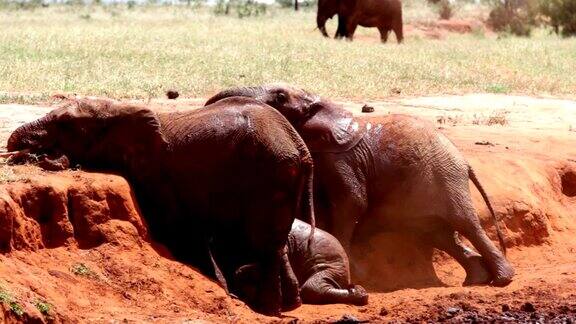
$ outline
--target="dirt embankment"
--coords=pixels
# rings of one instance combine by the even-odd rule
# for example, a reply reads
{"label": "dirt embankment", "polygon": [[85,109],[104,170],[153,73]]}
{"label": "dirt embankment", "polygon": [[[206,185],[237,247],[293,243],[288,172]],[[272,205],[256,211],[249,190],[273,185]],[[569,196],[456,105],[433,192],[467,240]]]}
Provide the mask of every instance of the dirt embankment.
{"label": "dirt embankment", "polygon": [[[5,322],[24,320],[71,322],[122,320],[138,322],[169,322],[199,319],[218,322],[243,321],[247,322],[264,318],[252,312],[240,302],[227,296],[218,285],[200,275],[193,268],[171,260],[162,247],[150,245],[146,226],[137,210],[129,184],[120,176],[71,171],[47,174],[34,166],[12,167],[7,180],[0,188],[0,298],[3,302],[0,318]],[[17,315],[19,308],[23,314]]]}
{"label": "dirt embankment", "polygon": [[[447,256],[418,245],[414,239],[389,233],[355,247],[363,257],[360,264],[365,274],[355,279],[372,289],[370,304],[365,307],[338,305],[314,306],[304,305],[281,320],[256,315],[240,302],[225,295],[217,285],[198,274],[194,269],[171,260],[163,250],[150,244],[145,226],[134,203],[129,186],[122,177],[74,171],[47,173],[33,167],[1,167],[0,172],[0,296],[5,321],[23,319],[15,314],[20,306],[31,319],[65,321],[107,321],[111,319],[144,322],[168,322],[195,319],[218,322],[242,321],[251,322],[289,321],[294,318],[306,322],[339,320],[344,315],[374,322],[420,320],[535,320],[576,318],[576,141],[576,103],[570,101],[487,95],[472,95],[442,98],[401,99],[369,103],[377,109],[374,114],[401,113],[415,114],[432,121],[461,149],[470,162],[491,199],[505,234],[508,255],[518,272],[514,282],[506,288],[480,287],[461,287],[464,271]],[[3,142],[10,130],[22,123],[43,115],[48,109],[29,106],[19,111],[0,107]],[[489,234],[494,238],[494,225],[479,194],[472,188],[476,207]],[[176,103],[152,102],[159,109],[187,109],[198,105],[198,101],[180,100]],[[348,108],[358,114],[362,103],[346,103]],[[44,316],[41,303],[51,304]]]}

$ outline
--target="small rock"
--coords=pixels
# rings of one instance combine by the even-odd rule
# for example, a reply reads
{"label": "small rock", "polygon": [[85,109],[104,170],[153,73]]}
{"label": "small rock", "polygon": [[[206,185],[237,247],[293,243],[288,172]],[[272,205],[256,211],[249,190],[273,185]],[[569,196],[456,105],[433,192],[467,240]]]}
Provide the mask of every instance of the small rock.
{"label": "small rock", "polygon": [[391,93],[396,94],[401,94],[401,89],[399,88],[395,88],[397,87],[393,88],[390,90]]}
{"label": "small rock", "polygon": [[510,311],[510,306],[506,304],[503,304],[502,307],[502,312],[506,312]]}
{"label": "small rock", "polygon": [[387,316],[389,313],[389,311],[384,307],[383,306],[380,310],[379,315],[382,316]]}
{"label": "small rock", "polygon": [[330,322],[330,323],[335,324],[354,324],[363,323],[367,323],[370,321],[364,320],[360,320],[353,316],[348,314],[345,314],[339,319],[335,321]]}
{"label": "small rock", "polygon": [[459,313],[461,310],[460,308],[456,307],[449,307],[446,312],[448,316],[452,317]]}
{"label": "small rock", "polygon": [[175,90],[168,90],[167,92],[166,90],[166,95],[168,99],[175,99],[179,97],[179,92]]}
{"label": "small rock", "polygon": [[521,311],[528,312],[535,312],[536,310],[535,306],[531,303],[529,302],[525,302],[520,308]]}
{"label": "small rock", "polygon": [[366,104],[362,107],[362,112],[365,113],[370,113],[375,111],[375,108]]}
{"label": "small rock", "polygon": [[478,141],[480,142],[475,142],[476,145],[483,145],[490,146],[494,146],[494,144],[488,141]]}
{"label": "small rock", "polygon": [[515,321],[516,319],[512,317],[506,316],[502,316],[501,315],[500,320],[505,321]]}

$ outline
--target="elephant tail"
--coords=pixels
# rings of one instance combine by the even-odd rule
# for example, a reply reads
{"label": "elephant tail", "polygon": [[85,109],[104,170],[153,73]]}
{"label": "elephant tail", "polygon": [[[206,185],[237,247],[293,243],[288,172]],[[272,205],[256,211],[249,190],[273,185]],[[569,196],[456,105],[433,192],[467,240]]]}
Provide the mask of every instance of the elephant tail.
{"label": "elephant tail", "polygon": [[303,193],[301,201],[302,206],[301,207],[302,214],[301,215],[301,219],[305,219],[309,222],[310,226],[310,231],[308,239],[308,245],[309,249],[312,246],[315,232],[315,215],[314,210],[313,187],[313,163],[311,160],[305,162],[304,167],[304,184],[302,193]]}
{"label": "elephant tail", "polygon": [[468,166],[468,174],[470,179],[474,184],[477,189],[480,193],[490,212],[494,223],[498,238],[501,248],[504,254],[506,254],[506,248],[504,238],[495,213],[493,208],[487,195],[484,189],[478,179],[474,171],[471,166]]}

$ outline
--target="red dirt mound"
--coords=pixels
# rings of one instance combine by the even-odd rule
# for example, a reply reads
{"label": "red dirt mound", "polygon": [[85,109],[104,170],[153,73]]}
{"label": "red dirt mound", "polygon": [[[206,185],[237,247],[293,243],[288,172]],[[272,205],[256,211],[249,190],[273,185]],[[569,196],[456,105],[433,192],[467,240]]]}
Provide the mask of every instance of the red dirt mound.
{"label": "red dirt mound", "polygon": [[167,322],[191,319],[204,319],[213,321],[268,320],[252,312],[240,302],[227,296],[221,288],[189,267],[170,260],[160,247],[153,248],[148,239],[147,229],[135,205],[129,184],[119,176],[76,171],[47,173],[31,166],[13,167],[2,167],[3,174],[9,174],[8,182],[0,185],[0,299],[2,306],[0,322],[31,321],[81,322],[118,320]]}

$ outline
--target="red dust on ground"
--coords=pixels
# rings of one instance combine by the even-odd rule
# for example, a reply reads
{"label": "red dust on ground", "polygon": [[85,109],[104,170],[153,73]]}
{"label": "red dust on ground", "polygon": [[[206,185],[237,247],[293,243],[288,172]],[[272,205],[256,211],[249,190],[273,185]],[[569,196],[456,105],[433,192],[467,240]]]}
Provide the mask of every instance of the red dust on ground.
{"label": "red dust on ground", "polygon": [[[383,234],[368,242],[360,242],[354,247],[362,257],[357,264],[362,271],[354,280],[372,289],[369,306],[360,307],[343,305],[303,306],[278,318],[265,317],[254,313],[239,301],[228,296],[213,282],[203,277],[192,268],[172,260],[164,249],[151,243],[127,182],[119,176],[75,171],[45,172],[33,166],[1,167],[0,173],[0,297],[3,301],[0,318],[7,322],[29,321],[82,322],[88,321],[169,322],[192,320],[215,322],[333,322],[345,317],[377,323],[392,321],[515,321],[576,319],[576,132],[576,103],[572,101],[490,95],[398,99],[368,103],[376,109],[372,114],[409,113],[434,121],[467,157],[489,195],[505,233],[508,256],[518,272],[515,279],[508,287],[461,287],[464,271],[447,256],[418,245],[413,238],[391,233]],[[45,107],[20,109],[0,106],[4,128],[1,133],[4,140],[11,129],[48,111]],[[175,101],[152,101],[152,105],[161,110],[191,109],[203,101],[179,99]],[[479,194],[472,188],[475,204],[487,231],[494,238],[494,226]],[[356,114],[361,115],[362,103],[344,103]],[[42,314],[37,306],[38,301],[51,304],[46,315]],[[22,307],[24,314],[19,318],[11,301]]]}

